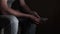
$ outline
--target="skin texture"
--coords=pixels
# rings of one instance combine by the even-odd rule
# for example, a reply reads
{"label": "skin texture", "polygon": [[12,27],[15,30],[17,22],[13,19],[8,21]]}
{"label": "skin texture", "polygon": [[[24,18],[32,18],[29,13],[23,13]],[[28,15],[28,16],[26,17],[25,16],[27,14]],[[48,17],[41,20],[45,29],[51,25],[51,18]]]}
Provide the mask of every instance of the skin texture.
{"label": "skin texture", "polygon": [[[13,9],[8,6],[7,1],[9,0],[1,0],[1,6],[4,11],[3,12],[7,12],[18,17],[25,17],[30,18],[36,22],[39,23],[40,21],[40,17],[36,12],[31,10],[25,2],[24,0],[19,0],[20,2],[20,4],[22,7],[23,8],[27,11],[25,12],[31,13],[29,14],[21,13],[21,12]],[[4,14],[5,13],[3,13],[3,14]]]}

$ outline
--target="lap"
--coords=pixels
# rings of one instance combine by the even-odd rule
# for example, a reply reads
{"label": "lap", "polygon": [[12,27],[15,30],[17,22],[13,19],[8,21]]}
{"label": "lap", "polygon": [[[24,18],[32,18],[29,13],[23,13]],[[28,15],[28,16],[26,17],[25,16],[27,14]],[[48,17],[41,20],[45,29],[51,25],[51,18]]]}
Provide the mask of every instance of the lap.
{"label": "lap", "polygon": [[0,27],[2,27],[6,25],[6,26],[11,23],[14,22],[12,23],[16,22],[14,23],[18,22],[18,20],[15,16],[11,15],[0,15]]}
{"label": "lap", "polygon": [[[31,27],[31,26],[35,27],[34,24],[34,22],[31,20],[27,18],[18,18],[19,20],[19,26],[21,26],[21,28],[26,30],[27,29]],[[36,25],[37,24],[35,24],[35,25]]]}

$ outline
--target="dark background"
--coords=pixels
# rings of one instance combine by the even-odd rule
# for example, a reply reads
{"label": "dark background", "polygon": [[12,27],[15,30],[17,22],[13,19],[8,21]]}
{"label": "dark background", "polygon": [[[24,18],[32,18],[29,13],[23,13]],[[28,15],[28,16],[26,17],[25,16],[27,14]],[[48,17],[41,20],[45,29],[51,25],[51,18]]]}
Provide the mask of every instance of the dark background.
{"label": "dark background", "polygon": [[41,17],[47,17],[48,19],[48,21],[44,22],[44,23],[37,26],[37,34],[58,34],[60,31],[60,8],[59,1],[57,0],[26,0],[26,2],[30,7],[31,8],[36,11],[38,12]]}
{"label": "dark background", "polygon": [[41,17],[47,17],[48,19],[48,21],[43,24],[40,24],[38,27],[37,34],[58,34],[60,31],[60,9],[59,0],[26,0],[26,2],[32,9],[37,11]]}

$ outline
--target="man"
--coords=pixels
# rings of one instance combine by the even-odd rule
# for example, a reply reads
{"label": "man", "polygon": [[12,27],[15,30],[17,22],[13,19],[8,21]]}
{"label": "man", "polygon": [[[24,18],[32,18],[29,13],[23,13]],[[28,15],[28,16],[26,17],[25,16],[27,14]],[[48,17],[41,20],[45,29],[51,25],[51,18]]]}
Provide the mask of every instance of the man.
{"label": "man", "polygon": [[[16,0],[19,1],[18,6],[20,3],[20,7],[21,5],[26,11],[27,12],[31,14],[24,13],[19,10],[15,10],[9,7],[7,3],[8,0],[1,0],[1,6],[3,10],[6,10],[4,11],[6,15],[7,12],[7,15],[5,16],[12,15],[19,17],[24,17],[29,18],[34,21],[35,21],[36,24],[39,24],[40,18],[40,17],[36,12],[32,12],[32,10],[30,10],[30,8],[26,5],[24,0]],[[13,33],[17,34],[16,31]],[[34,15],[33,16],[33,14],[34,14]],[[16,27],[16,26],[15,25],[15,27]]]}
{"label": "man", "polygon": [[[36,16],[37,17],[40,18],[40,16],[36,12],[33,11],[28,7],[28,5],[25,3],[25,0],[15,0],[12,5],[12,9],[20,11],[21,12],[26,14],[30,14]],[[25,31],[23,30],[24,34],[26,33],[26,29],[25,28],[27,28],[28,27],[28,32],[30,30],[30,34],[34,34],[36,30],[36,24],[35,24],[27,18],[25,17],[25,18],[24,17],[22,19],[20,17],[19,20],[21,20],[24,26],[21,27],[24,27],[22,29],[25,29]],[[20,4],[19,4],[19,1],[20,1]],[[32,25],[31,27],[30,25]],[[26,23],[28,23],[26,24]],[[27,24],[29,24],[27,25]],[[25,25],[24,24],[25,24]],[[30,27],[29,26],[30,26]]]}

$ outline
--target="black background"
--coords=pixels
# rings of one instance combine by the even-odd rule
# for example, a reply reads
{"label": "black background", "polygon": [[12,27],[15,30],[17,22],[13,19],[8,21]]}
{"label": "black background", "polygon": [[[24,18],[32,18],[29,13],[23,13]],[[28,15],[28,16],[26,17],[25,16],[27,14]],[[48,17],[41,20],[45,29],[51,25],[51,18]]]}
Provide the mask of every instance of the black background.
{"label": "black background", "polygon": [[59,0],[26,0],[26,2],[32,9],[37,11],[41,17],[47,17],[48,19],[48,21],[47,22],[43,24],[38,26],[38,32],[37,30],[38,33],[36,34],[58,34],[60,31],[60,9]]}

